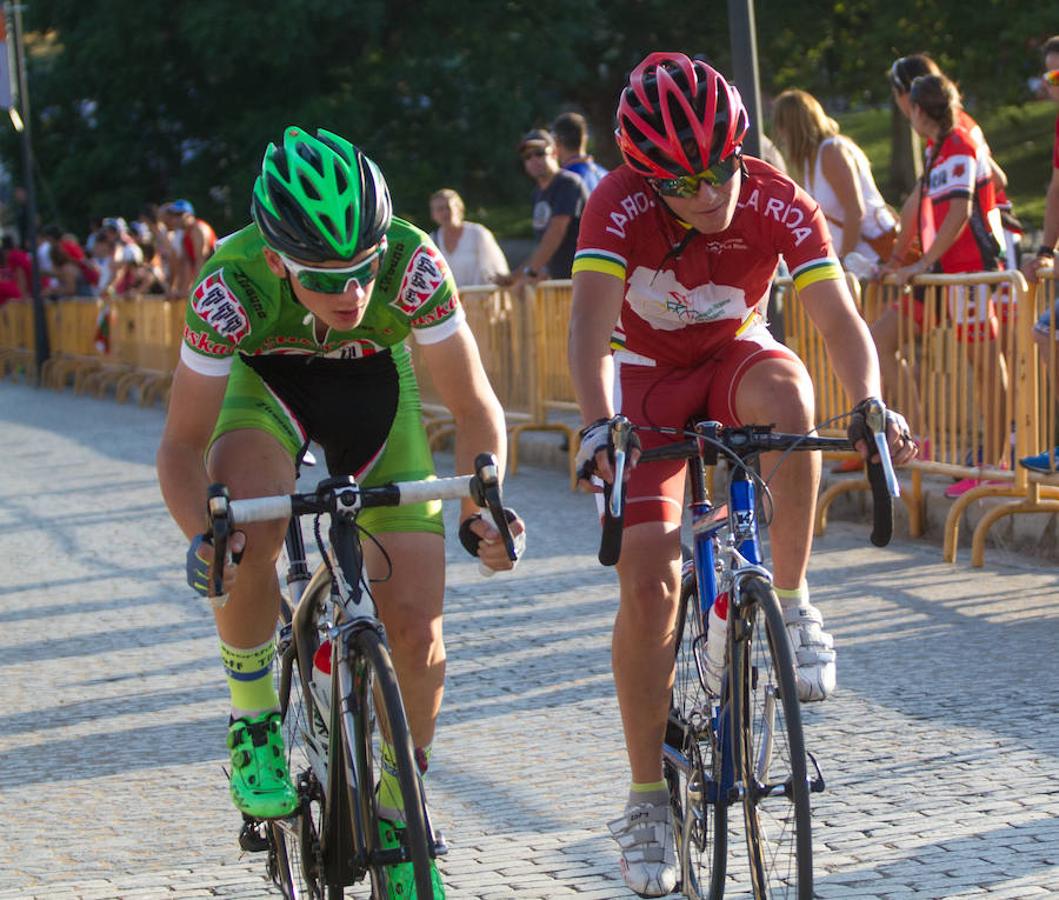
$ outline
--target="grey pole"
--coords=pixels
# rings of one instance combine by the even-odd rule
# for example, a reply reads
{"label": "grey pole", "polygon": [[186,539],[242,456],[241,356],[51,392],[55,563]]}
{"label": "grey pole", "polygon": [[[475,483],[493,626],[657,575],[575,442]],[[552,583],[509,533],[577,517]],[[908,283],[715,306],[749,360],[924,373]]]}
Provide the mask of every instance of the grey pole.
{"label": "grey pole", "polygon": [[22,155],[26,195],[27,217],[26,239],[32,262],[31,288],[34,314],[36,367],[38,379],[43,364],[50,356],[50,349],[47,324],[41,292],[41,282],[37,251],[37,216],[28,88],[28,82],[24,58],[21,11],[22,4],[4,4],[11,15],[13,29],[14,59],[18,84],[18,109],[22,124]]}
{"label": "grey pole", "polygon": [[747,154],[760,157],[761,143],[761,107],[753,0],[728,0],[729,29],[733,63],[733,77],[749,116],[750,126],[744,144]]}
{"label": "grey pole", "polygon": [[[748,113],[749,127],[744,143],[745,150],[750,156],[760,157],[762,142],[760,86],[756,46],[756,33],[753,0],[728,0],[728,14],[733,66],[732,75]],[[785,343],[785,329],[783,315],[782,294],[773,288],[770,295],[768,325],[770,332],[776,340]]]}

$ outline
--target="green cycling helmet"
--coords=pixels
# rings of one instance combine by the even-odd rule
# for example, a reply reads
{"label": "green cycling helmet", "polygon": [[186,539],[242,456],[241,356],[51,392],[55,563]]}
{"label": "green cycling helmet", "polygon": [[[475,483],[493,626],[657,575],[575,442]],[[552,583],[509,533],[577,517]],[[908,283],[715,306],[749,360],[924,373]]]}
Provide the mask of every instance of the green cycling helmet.
{"label": "green cycling helmet", "polygon": [[250,211],[267,244],[276,251],[295,259],[311,263],[351,259],[379,242],[389,228],[392,218],[392,203],[384,177],[377,165],[346,139],[320,128],[315,137],[295,125],[284,129],[282,148],[270,143],[264,155],[261,172],[255,182]]}

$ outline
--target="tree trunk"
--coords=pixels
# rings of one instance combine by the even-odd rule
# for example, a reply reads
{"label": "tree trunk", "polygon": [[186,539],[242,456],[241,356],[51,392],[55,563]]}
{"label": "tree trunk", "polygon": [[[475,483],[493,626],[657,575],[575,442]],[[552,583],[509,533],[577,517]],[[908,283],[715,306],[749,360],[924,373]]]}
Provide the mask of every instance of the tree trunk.
{"label": "tree trunk", "polygon": [[919,138],[911,128],[908,120],[893,102],[891,108],[891,158],[889,178],[889,191],[891,198],[896,198],[896,207],[912,191],[922,171],[922,158]]}

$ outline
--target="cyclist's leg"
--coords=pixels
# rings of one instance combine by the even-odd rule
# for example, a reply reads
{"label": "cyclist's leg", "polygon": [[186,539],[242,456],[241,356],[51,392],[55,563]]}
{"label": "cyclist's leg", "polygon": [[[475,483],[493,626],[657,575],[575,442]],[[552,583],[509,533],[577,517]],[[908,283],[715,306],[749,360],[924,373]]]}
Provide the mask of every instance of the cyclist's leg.
{"label": "cyclist's leg", "polygon": [[[232,761],[231,793],[236,806],[246,814],[260,818],[289,814],[297,803],[283,753],[276,692],[271,672],[275,648],[274,636],[279,606],[279,589],[275,566],[285,531],[284,521],[245,526],[246,544],[236,581],[224,607],[214,612],[232,698],[232,720],[228,740]],[[233,498],[292,492],[295,481],[293,459],[300,441],[293,424],[289,434],[277,427],[273,399],[255,374],[236,362],[207,457],[209,478],[227,485]]]}
{"label": "cyclist's leg", "polygon": [[[770,535],[774,579],[777,589],[795,590],[804,582],[811,546],[815,503],[820,477],[820,458],[818,453],[793,453],[786,456],[781,467],[776,469],[781,453],[768,453],[761,456],[761,474],[769,483],[775,505]],[[767,356],[768,350],[761,350],[758,359],[751,359],[735,389],[735,411],[741,423],[773,423],[779,432],[804,433],[813,427],[813,387],[803,364],[792,356]]]}
{"label": "cyclist's leg", "polygon": [[633,784],[657,783],[662,777],[661,750],[668,714],[668,704],[673,681],[674,632],[679,595],[681,555],[678,522],[652,521],[630,526],[624,530],[621,557],[617,567],[620,587],[620,598],[612,638],[612,665]]}
{"label": "cyclist's leg", "polygon": [[[633,781],[622,817],[609,824],[622,852],[621,870],[628,886],[643,896],[662,896],[673,889],[677,878],[669,797],[662,773],[661,753],[673,681],[675,624],[679,597],[681,553],[679,530],[683,506],[684,464],[678,461],[634,468],[627,487],[626,523],[621,556],[617,566],[621,594],[612,637],[612,664]],[[616,406],[635,423],[682,426],[703,402],[701,386],[706,380],[700,370],[676,370],[625,363],[618,357]],[[646,430],[640,436],[645,449],[673,440]]]}
{"label": "cyclist's leg", "polygon": [[[802,700],[819,700],[828,697],[835,684],[835,657],[831,636],[822,631],[822,616],[811,604],[805,579],[811,549],[814,513],[821,468],[819,453],[791,453],[777,469],[782,454],[772,453],[761,456],[761,473],[769,481],[773,499],[773,517],[769,530],[775,589],[785,612],[798,664],[799,694]],[[804,433],[813,427],[814,400],[812,384],[803,363],[787,348],[775,341],[761,325],[731,344],[717,361],[710,393],[711,410],[721,405],[724,420],[750,424],[773,423],[780,432]]]}
{"label": "cyclist's leg", "polygon": [[[373,586],[380,617],[385,625],[415,746],[428,749],[433,737],[435,720],[441,705],[445,670],[445,654],[442,632],[442,611],[445,580],[444,533],[440,501],[408,506],[367,510],[360,517],[359,524],[379,541],[386,555],[370,540],[364,541],[366,563],[372,578],[384,579]],[[396,412],[383,448],[359,479],[368,486],[395,481],[427,478],[434,475],[433,459],[421,417],[421,405],[415,378],[406,355],[394,354],[399,377],[399,394]]]}
{"label": "cyclist's leg", "polygon": [[[442,632],[442,613],[445,578],[444,533],[440,501],[402,507],[370,509],[361,514],[359,525],[376,539],[363,541],[367,571],[375,581],[373,592],[387,635],[420,774],[425,776],[443,694],[446,657]],[[366,485],[426,478],[434,474],[432,455],[422,423],[418,390],[407,357],[395,354],[400,388],[396,413],[384,447],[359,479]],[[381,768],[378,799],[383,846],[396,846],[405,827],[405,796],[400,784],[398,756],[385,723],[381,723]],[[414,880],[412,863],[394,865],[389,876],[391,896],[409,896]],[[435,900],[446,895],[440,875],[432,859],[431,876]]]}
{"label": "cyclist's leg", "polygon": [[389,642],[415,747],[428,748],[433,740],[435,723],[442,702],[446,660],[442,631],[442,614],[445,577],[444,538],[439,534],[382,532],[375,535],[383,550],[370,541],[365,542],[365,556],[371,578],[390,577],[373,585],[373,591]]}

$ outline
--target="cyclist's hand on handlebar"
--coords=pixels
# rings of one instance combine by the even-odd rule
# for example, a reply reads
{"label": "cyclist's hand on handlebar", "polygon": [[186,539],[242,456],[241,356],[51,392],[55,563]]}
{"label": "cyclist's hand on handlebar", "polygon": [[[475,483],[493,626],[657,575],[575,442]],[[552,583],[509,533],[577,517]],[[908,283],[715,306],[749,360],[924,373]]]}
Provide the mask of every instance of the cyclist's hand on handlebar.
{"label": "cyclist's hand on handlebar", "polygon": [[[892,461],[895,466],[905,465],[913,460],[918,453],[918,446],[911,436],[907,422],[901,414],[891,409],[886,409],[886,425],[887,441]],[[864,460],[875,463],[879,462],[879,455],[875,450],[874,438],[865,418],[865,409],[875,398],[868,398],[857,405],[854,409],[848,429],[848,436],[854,447]]]}
{"label": "cyclist's hand on handlebar", "polygon": [[[208,536],[200,534],[191,541],[186,556],[186,574],[188,585],[203,597],[209,596],[209,572],[214,553],[212,542]],[[223,582],[225,595],[230,592],[235,582],[239,560],[245,547],[245,533],[236,531],[229,542],[229,552],[233,559],[226,563]]]}
{"label": "cyclist's hand on handlebar", "polygon": [[[516,563],[509,559],[499,532],[492,523],[481,515],[476,513],[465,519],[461,524],[459,535],[462,544],[469,554],[478,558],[483,565],[495,571],[504,571],[513,569]],[[525,546],[525,524],[513,509],[505,507],[505,512],[511,534],[515,541],[516,550],[520,555]]]}
{"label": "cyclist's hand on handlebar", "polygon": [[[609,452],[609,443],[610,433],[614,418],[601,418],[579,430],[580,446],[575,459],[575,465],[579,489],[596,493],[600,492],[604,489],[590,480],[594,474],[607,483],[613,483],[614,474]],[[623,480],[627,482],[640,457],[640,441],[635,432],[630,430],[628,441],[628,455]]]}

